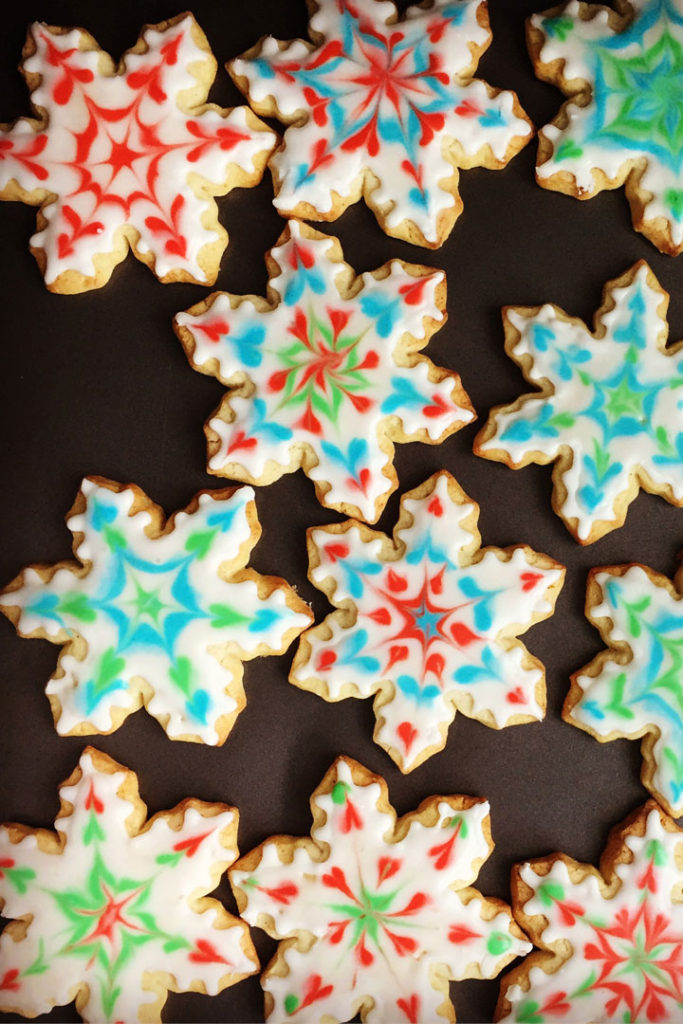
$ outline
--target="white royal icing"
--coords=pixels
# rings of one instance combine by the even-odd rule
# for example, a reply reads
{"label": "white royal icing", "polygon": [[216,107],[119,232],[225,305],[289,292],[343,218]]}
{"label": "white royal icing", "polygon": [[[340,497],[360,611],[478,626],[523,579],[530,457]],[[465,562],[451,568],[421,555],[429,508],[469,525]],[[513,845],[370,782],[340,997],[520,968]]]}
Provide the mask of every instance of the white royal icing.
{"label": "white royal icing", "polygon": [[[212,196],[225,193],[236,179],[256,176],[275,140],[274,133],[254,119],[245,108],[200,110],[210,83],[199,79],[213,78],[215,62],[207,47],[197,44],[201,33],[192,15],[186,15],[160,30],[150,26],[142,34],[146,52],[127,54],[121,74],[102,73],[106,55],[94,48],[91,38],[80,28],[63,33],[36,22],[29,33],[36,50],[24,63],[24,73],[40,77],[31,99],[35,107],[45,111],[46,123],[23,119],[0,135],[0,196],[38,202],[48,199],[41,212],[47,224],[33,237],[31,245],[44,253],[46,283],[53,286],[65,272],[76,271],[92,282],[96,273],[96,254],[110,254],[121,245],[120,234],[123,227],[140,254],[151,254],[155,272],[159,278],[178,276],[201,283],[214,281],[216,256],[206,261],[203,251],[210,243],[224,249],[227,238],[216,220]],[[191,94],[191,108],[186,113],[178,103]]]}
{"label": "white royal icing", "polygon": [[553,611],[555,597],[563,579],[563,568],[527,548],[481,550],[476,523],[479,511],[447,472],[432,477],[422,498],[410,491],[402,500],[402,517],[409,513],[413,521],[396,529],[393,541],[352,521],[337,528],[311,530],[310,539],[316,550],[310,579],[325,591],[332,586],[331,601],[341,609],[302,636],[290,678],[293,683],[335,701],[351,694],[363,698],[378,694],[376,739],[407,772],[445,745],[448,726],[458,709],[495,727],[544,717],[544,670],[513,637]]}
{"label": "white royal icing", "polygon": [[[596,874],[589,871],[581,881],[573,880],[565,860],[557,859],[548,873],[537,873],[531,864],[522,865],[520,876],[535,894],[520,907],[527,916],[541,915],[544,920],[534,938],[559,952],[561,964],[548,974],[539,966],[527,967],[529,990],[515,983],[503,990],[511,1011],[500,1020],[522,1022],[532,1019],[540,1023],[556,1021],[681,1021],[683,1017],[683,905],[680,901],[681,883],[680,852],[683,833],[669,820],[671,830],[663,828],[659,811],[643,809],[645,835],[626,834],[617,851],[619,862],[615,870],[617,886],[607,890],[599,884]],[[573,873],[582,867],[571,861]]]}
{"label": "white royal icing", "polygon": [[[377,519],[393,487],[388,481],[392,453],[386,439],[439,442],[474,417],[457,375],[438,368],[419,352],[436,326],[446,321],[435,294],[445,281],[442,271],[416,277],[394,260],[386,277],[361,274],[348,297],[340,295],[338,277],[349,289],[351,269],[332,257],[339,244],[329,237],[313,237],[296,221],[291,221],[285,240],[271,251],[280,271],[269,282],[278,299],[266,308],[263,300],[218,293],[196,312],[179,313],[175,322],[181,333],[188,333],[191,364],[233,388],[209,426],[219,441],[209,465],[211,472],[263,484],[300,466],[319,485],[318,496],[324,505],[343,509],[369,521]],[[406,355],[406,335],[416,340]]]}
{"label": "white royal icing", "polygon": [[72,533],[84,535],[75,552],[88,569],[84,574],[75,566],[58,568],[47,583],[34,568],[26,569],[19,588],[0,593],[0,605],[21,608],[17,628],[23,636],[38,633],[57,643],[72,642],[60,658],[60,668],[47,685],[47,693],[58,697],[61,712],[56,727],[65,734],[86,721],[95,732],[113,729],[112,709],[135,710],[140,704],[140,681],[147,687],[145,702],[149,712],[160,720],[170,737],[193,736],[213,745],[225,738],[220,717],[234,715],[244,705],[241,662],[256,655],[279,652],[311,621],[310,613],[281,580],[265,600],[258,596],[260,577],[249,570],[247,579],[233,578],[245,566],[259,533],[252,489],[240,488],[232,496],[201,494],[195,512],[176,514],[173,529],[154,539],[145,532],[152,518],[146,508],[130,514],[141,493],[127,487],[117,492],[88,478],[81,485],[87,508],[67,521]]}
{"label": "white royal icing", "polygon": [[683,504],[683,360],[677,352],[664,350],[667,333],[666,296],[646,263],[635,266],[626,285],[609,284],[605,290],[615,305],[607,312],[601,310],[594,333],[553,306],[545,305],[537,311],[509,309],[505,315],[520,336],[509,352],[531,382],[544,388],[547,393],[525,395],[517,403],[493,411],[485,435],[493,423],[496,433],[475,444],[478,454],[510,462],[515,469],[532,461],[545,463],[561,457],[562,502],[557,511],[583,543],[595,538],[594,531],[617,527],[645,474],[645,485],[674,503]]}
{"label": "white royal icing", "polygon": [[[199,983],[210,996],[259,968],[244,922],[228,916],[219,901],[206,898],[222,872],[236,858],[237,813],[231,809],[190,801],[178,823],[178,809],[173,813],[173,829],[164,815],[154,817],[152,826],[141,832],[131,826],[133,809],[128,774],[97,751],[98,767],[88,751],[80,759],[81,779],[74,785],[61,787],[60,794],[74,809],[56,822],[64,849],[48,852],[31,829],[16,843],[16,826],[0,827],[0,890],[5,918],[29,918],[25,937],[16,942],[7,928],[0,937],[0,1009],[32,1017],[71,1002],[78,993],[78,1008],[85,1022],[138,1021],[143,1006],[148,1014],[144,1019],[157,1020],[169,986],[175,991],[196,990]],[[204,896],[201,911],[195,905]],[[127,796],[119,793],[125,782]],[[155,990],[149,987],[155,974]]]}
{"label": "white royal icing", "polygon": [[228,68],[258,110],[269,109],[274,99],[281,120],[294,124],[286,130],[284,144],[271,161],[276,187],[275,205],[284,213],[296,213],[299,204],[308,204],[321,218],[335,217],[365,186],[365,195],[388,233],[401,235],[413,225],[422,237],[410,240],[438,246],[460,210],[456,168],[482,165],[502,167],[529,140],[532,129],[521,113],[514,92],[495,92],[482,81],[470,79],[477,62],[472,53],[486,48],[491,40],[485,4],[478,0],[436,0],[428,9],[413,7],[397,22],[394,4],[372,0],[320,0],[309,24],[315,47],[298,40],[285,45],[267,36],[253,55],[232,61]]}
{"label": "white royal icing", "polygon": [[314,795],[312,802],[321,822],[311,830],[316,847],[302,846],[300,840],[280,837],[267,841],[259,850],[260,862],[251,872],[237,867],[230,872],[231,882],[246,903],[243,915],[249,923],[265,927],[276,938],[306,935],[315,940],[307,950],[289,944],[278,953],[289,971],[267,970],[261,982],[274,1001],[274,1019],[312,1022],[324,1019],[347,1021],[363,1004],[367,1021],[417,1022],[437,1019],[438,1008],[451,1010],[445,978],[456,980],[469,976],[494,977],[505,963],[531,947],[512,933],[507,906],[488,900],[470,886],[491,849],[487,837],[489,804],[476,800],[464,808],[458,798],[435,798],[435,812],[428,825],[413,819],[403,840],[392,843],[396,822],[393,810],[377,807],[382,791],[378,782],[355,783],[351,763],[341,757],[322,784],[329,792]]}
{"label": "white royal icing", "polygon": [[[575,96],[566,103],[560,120],[567,126],[548,125],[540,132],[552,145],[551,155],[537,165],[539,183],[565,190],[567,175],[581,197],[585,197],[628,180],[634,184],[630,196],[636,225],[662,250],[677,253],[683,245],[683,119],[681,112],[683,61],[683,4],[678,0],[632,0],[623,6],[623,18],[598,5],[579,3],[575,0],[550,15],[533,15],[530,24],[544,35],[539,57],[542,75],[554,81],[559,61],[566,92]],[[577,95],[576,85],[584,83]]]}

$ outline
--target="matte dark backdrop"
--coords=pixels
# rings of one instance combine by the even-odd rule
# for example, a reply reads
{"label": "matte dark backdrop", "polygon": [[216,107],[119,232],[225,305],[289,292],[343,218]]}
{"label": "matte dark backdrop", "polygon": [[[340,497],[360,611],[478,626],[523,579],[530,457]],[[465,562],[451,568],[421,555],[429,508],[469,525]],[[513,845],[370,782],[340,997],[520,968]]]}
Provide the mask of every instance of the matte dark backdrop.
{"label": "matte dark backdrop", "polygon": [[[559,849],[579,859],[597,862],[609,828],[644,800],[638,744],[622,741],[603,745],[559,719],[569,675],[599,650],[599,638],[583,617],[584,584],[590,566],[638,560],[672,575],[683,540],[683,512],[641,493],[622,528],[585,550],[575,543],[550,508],[550,468],[531,467],[517,473],[471,454],[476,425],[461,431],[441,447],[410,445],[397,449],[401,492],[446,466],[482,508],[480,524],[484,544],[529,543],[569,566],[555,616],[526,634],[527,646],[547,665],[548,713],[545,722],[495,732],[458,714],[445,750],[405,778],[373,740],[371,702],[327,703],[286,683],[291,654],[246,665],[247,706],[222,749],[172,742],[143,710],[111,736],[93,738],[99,747],[139,773],[141,792],[151,813],[171,806],[187,795],[233,803],[241,810],[240,847],[244,852],[275,832],[305,834],[310,827],[309,795],[337,754],[347,753],[386,777],[398,813],[410,810],[429,794],[459,792],[489,797],[496,849],[476,883],[487,894],[509,899],[510,864]],[[17,203],[0,204],[0,437],[2,496],[0,508],[0,586],[30,561],[54,562],[72,554],[63,519],[86,473],[138,484],[170,514],[203,487],[221,485],[206,473],[203,424],[224,391],[217,382],[192,371],[171,328],[172,316],[211,291],[194,285],[160,285],[146,267],[129,257],[105,289],[78,296],[54,296],[47,291],[28,247],[36,210]],[[502,172],[471,170],[461,176],[465,211],[441,251],[424,251],[386,237],[360,203],[324,230],[339,235],[347,258],[360,273],[396,256],[447,270],[449,322],[428,347],[435,362],[459,371],[482,422],[491,405],[515,398],[524,387],[521,375],[504,355],[500,306],[551,301],[591,322],[604,283],[644,257],[671,295],[671,339],[683,336],[682,263],[661,255],[633,230],[622,190],[584,203],[539,189],[534,182],[534,142]],[[58,808],[57,786],[72,770],[87,739],[58,737],[43,690],[59,650],[48,642],[20,640],[4,617],[0,622],[0,819],[50,827]],[[173,0],[119,0],[106,6],[82,0],[31,0],[6,6],[0,36],[0,122],[31,113],[24,81],[16,70],[29,20],[86,27],[115,58],[136,41],[141,23],[155,23],[180,13]],[[294,582],[320,618],[328,610],[325,599],[306,580],[305,528],[339,518],[317,505],[311,483],[299,472],[257,493],[264,533],[253,558],[256,568]],[[222,66],[267,32],[283,39],[306,34],[305,0],[197,0],[194,9],[221,67],[211,98],[224,106],[242,102]],[[266,280],[263,253],[276,242],[283,225],[271,204],[272,185],[268,174],[259,188],[220,199],[220,217],[232,237],[215,287],[238,293],[263,292]],[[495,86],[514,88],[536,125],[544,124],[560,106],[560,92],[535,80],[524,44],[524,17],[545,5],[531,0],[489,0],[494,40],[479,73]],[[212,998],[170,995],[163,1015],[167,1021],[256,1021],[262,1019],[262,994],[256,977]],[[496,981],[460,983],[452,988],[459,1021],[490,1021],[499,988]],[[261,932],[254,934],[264,965],[275,947]],[[398,514],[395,494],[379,524],[390,531]],[[77,1020],[73,1006],[54,1010],[50,1020]]]}

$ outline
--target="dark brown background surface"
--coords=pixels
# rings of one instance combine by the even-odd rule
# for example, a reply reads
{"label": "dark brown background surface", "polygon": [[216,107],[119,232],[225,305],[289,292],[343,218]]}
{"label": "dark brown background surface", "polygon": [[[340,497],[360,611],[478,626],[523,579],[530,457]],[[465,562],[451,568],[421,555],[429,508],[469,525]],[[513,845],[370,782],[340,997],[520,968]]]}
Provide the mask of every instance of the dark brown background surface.
{"label": "dark brown background surface", "polygon": [[[449,321],[428,346],[434,362],[459,371],[480,418],[440,447],[399,446],[397,465],[402,493],[445,466],[482,507],[480,526],[485,545],[527,542],[569,566],[555,616],[526,634],[527,645],[547,665],[548,713],[545,722],[496,731],[457,715],[446,749],[405,778],[374,743],[371,702],[348,700],[333,706],[286,683],[291,653],[246,665],[247,706],[222,749],[170,741],[144,710],[132,716],[116,734],[90,740],[137,773],[150,813],[172,806],[187,795],[236,804],[241,812],[240,849],[246,851],[276,831],[303,835],[310,827],[309,795],[337,754],[347,753],[385,777],[399,814],[433,793],[466,793],[489,797],[496,849],[476,883],[484,893],[508,900],[511,863],[560,849],[577,858],[597,862],[609,828],[644,800],[638,744],[621,741],[603,745],[559,719],[569,675],[600,649],[599,637],[582,616],[586,574],[591,566],[637,560],[672,575],[683,540],[683,512],[641,493],[622,528],[589,548],[578,547],[550,508],[550,467],[515,471],[472,455],[472,438],[491,405],[511,400],[525,389],[521,375],[504,355],[500,306],[551,301],[591,322],[604,283],[644,257],[671,296],[671,339],[683,337],[683,263],[660,254],[632,229],[623,190],[582,203],[535,186],[533,142],[502,172],[471,170],[461,176],[465,210],[447,243],[439,251],[420,250],[385,236],[362,203],[322,230],[339,235],[348,261],[361,273],[395,256],[447,270]],[[0,512],[0,586],[30,561],[54,562],[72,554],[64,519],[84,474],[98,474],[139,485],[169,513],[185,505],[197,490],[222,484],[205,473],[203,425],[224,392],[219,383],[192,371],[171,328],[172,317],[213,290],[191,285],[160,285],[146,267],[129,257],[104,289],[75,297],[49,294],[28,248],[36,211],[21,204],[0,203],[0,450],[2,493]],[[42,687],[56,664],[58,648],[44,641],[18,639],[10,623],[0,616],[0,819],[50,827],[58,808],[57,785],[71,772],[87,739],[58,737]],[[180,12],[172,0],[118,0],[106,6],[78,0],[31,0],[6,8],[0,36],[0,123],[31,113],[25,84],[16,69],[29,20],[86,27],[115,58],[135,43],[141,24],[159,22]],[[264,531],[252,564],[295,583],[321,619],[329,607],[306,579],[305,528],[340,518],[317,505],[311,483],[300,472],[256,493]],[[306,34],[305,0],[196,0],[193,10],[222,68],[210,99],[228,107],[241,101],[222,66],[268,32],[282,39]],[[221,219],[231,236],[215,288],[262,294],[266,280],[263,256],[283,227],[271,203],[272,188],[269,174],[259,188],[219,199]],[[489,0],[494,42],[480,64],[480,75],[496,86],[514,88],[536,125],[544,124],[560,106],[560,92],[535,80],[524,44],[524,16],[545,6],[541,0]],[[163,1014],[166,1021],[261,1021],[262,993],[255,977],[213,998],[171,994]],[[452,987],[459,1022],[491,1020],[499,986],[495,982],[465,982]],[[390,531],[398,512],[396,493],[378,525]],[[261,932],[254,934],[264,965],[275,947]],[[72,1006],[45,1019],[78,1020]]]}

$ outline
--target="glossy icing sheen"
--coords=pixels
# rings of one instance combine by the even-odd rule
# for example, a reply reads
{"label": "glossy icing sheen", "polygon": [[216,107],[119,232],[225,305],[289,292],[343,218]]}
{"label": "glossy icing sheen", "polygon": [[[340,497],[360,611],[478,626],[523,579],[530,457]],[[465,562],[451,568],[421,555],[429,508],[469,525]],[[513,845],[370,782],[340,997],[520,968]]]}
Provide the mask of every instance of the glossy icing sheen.
{"label": "glossy icing sheen", "polygon": [[[677,504],[683,503],[683,359],[679,354],[680,347],[665,352],[667,298],[647,265],[641,262],[629,275],[630,281],[624,287],[606,286],[615,307],[598,315],[596,337],[579,320],[569,320],[559,308],[547,304],[538,310],[509,309],[504,316],[520,336],[508,353],[518,363],[524,365],[527,378],[550,393],[523,396],[519,402],[493,412],[476,451],[481,455],[509,460],[515,469],[532,461],[545,463],[562,456],[561,483],[567,494],[556,509],[580,541],[596,539],[592,531],[616,528],[623,521],[627,504],[636,496],[640,473],[646,473],[648,487]],[[567,465],[567,453],[571,453],[571,465]],[[619,503],[621,516],[614,510]]]}
{"label": "glossy icing sheen", "polygon": [[[270,582],[268,597],[259,598],[258,589],[269,581],[250,570],[243,571],[259,533],[253,490],[241,487],[230,497],[221,492],[200,494],[196,511],[177,513],[172,531],[154,540],[144,531],[153,517],[139,506],[141,492],[130,487],[117,492],[86,478],[82,486],[87,508],[67,520],[71,532],[84,535],[74,552],[88,568],[84,574],[75,566],[58,566],[48,583],[32,568],[25,569],[19,588],[0,595],[0,605],[22,609],[17,628],[22,635],[41,634],[58,643],[71,642],[60,658],[60,669],[46,686],[62,707],[57,730],[66,734],[85,721],[92,731],[109,731],[120,723],[112,718],[112,709],[136,710],[142,690],[149,713],[160,719],[170,738],[191,737],[213,744],[224,740],[227,729],[220,716],[235,716],[244,704],[241,661],[259,654],[280,652],[312,619],[307,609],[287,585]],[[131,508],[137,500],[139,510],[131,516]]]}
{"label": "glossy icing sheen", "polygon": [[359,180],[366,174],[366,195],[389,234],[402,234],[412,226],[418,228],[422,244],[439,245],[460,210],[456,167],[479,165],[503,166],[530,138],[531,128],[511,92],[494,93],[484,82],[470,79],[477,62],[472,53],[488,47],[491,37],[482,0],[438,0],[427,10],[409,7],[405,19],[397,22],[393,3],[370,0],[319,0],[310,25],[316,47],[299,40],[283,46],[270,36],[263,40],[255,55],[233,61],[228,69],[241,87],[245,87],[256,109],[264,112],[274,99],[278,115],[284,122],[301,121],[303,110],[308,118],[285,131],[285,145],[271,160],[276,184],[276,206],[283,212],[294,213],[299,202],[309,204],[321,217],[330,219],[358,197]]}
{"label": "glossy icing sheen", "polygon": [[[549,923],[538,932],[544,947],[563,942],[562,958],[569,957],[554,973],[547,974],[537,965],[528,970],[530,989],[526,993],[515,983],[504,992],[513,1007],[504,1020],[525,1024],[561,1021],[678,1022],[683,1021],[683,905],[679,900],[683,875],[676,863],[676,847],[679,855],[683,833],[663,829],[658,810],[649,811],[645,836],[627,835],[621,849],[632,861],[616,866],[617,891],[609,897],[593,872],[580,881],[573,881],[563,860],[556,860],[548,874],[539,876],[528,863],[521,868],[521,877],[534,894],[521,908],[526,915],[543,915]],[[569,861],[575,870],[580,866]]]}
{"label": "glossy icing sheen", "polygon": [[[286,976],[270,968],[261,979],[265,989],[274,1000],[273,1019],[311,1022],[349,1020],[363,1004],[365,1021],[425,1022],[437,1019],[437,1007],[451,1011],[445,978],[458,979],[475,974],[477,963],[484,978],[494,977],[504,964],[531,947],[512,933],[508,907],[499,901],[487,900],[470,887],[489,852],[487,802],[450,797],[433,798],[437,809],[430,826],[413,819],[403,841],[391,842],[397,820],[377,779],[354,781],[353,764],[342,758],[333,767],[311,801],[319,822],[312,830],[313,839],[330,851],[324,860],[314,859],[303,841],[280,837],[268,841],[259,849],[260,863],[251,871],[236,868],[230,872],[231,881],[241,898],[242,915],[251,923],[265,927],[277,939],[304,933],[315,940],[306,953],[294,945],[281,946],[278,955],[288,969]],[[377,807],[382,794],[384,807]]]}
{"label": "glossy icing sheen", "polygon": [[476,524],[478,510],[448,473],[441,473],[401,500],[402,516],[412,516],[412,526],[401,519],[394,542],[351,521],[340,528],[312,530],[309,537],[316,550],[310,579],[324,590],[335,587],[331,600],[345,612],[333,614],[302,637],[290,680],[333,701],[352,694],[363,698],[382,692],[375,738],[407,772],[444,745],[448,726],[457,708],[498,728],[516,720],[541,719],[545,711],[543,669],[513,637],[534,622],[551,614],[564,573],[560,566],[526,548],[481,550]]}
{"label": "glossy icing sheen", "polygon": [[676,817],[683,815],[683,607],[669,580],[639,566],[634,566],[623,572],[619,570],[598,572],[592,579],[602,595],[602,601],[588,608],[590,620],[610,619],[605,625],[605,640],[622,652],[627,644],[630,660],[599,655],[594,671],[591,665],[574,677],[582,695],[568,712],[571,721],[605,739],[624,737],[639,738],[646,732],[652,734],[653,745],[649,756],[654,762],[654,772],[645,779],[648,786]]}
{"label": "glossy icing sheen", "polygon": [[[13,941],[23,930],[19,922],[10,925],[0,937],[0,1010],[32,1017],[71,1002],[78,995],[77,1006],[85,1022],[139,1021],[138,1010],[145,1007],[147,1020],[157,1021],[169,987],[176,991],[199,990],[213,995],[259,967],[244,923],[228,915],[216,899],[199,899],[214,888],[221,873],[236,858],[237,813],[229,808],[193,801],[175,814],[173,830],[165,816],[156,816],[140,835],[132,825],[131,776],[102,754],[85,752],[80,761],[81,781],[60,787],[61,798],[74,806],[71,814],[56,821],[64,847],[61,853],[47,851],[44,835],[38,844],[35,830],[25,829],[21,842],[16,842],[17,825],[0,827],[0,898],[5,901],[5,918],[30,917],[24,939]],[[154,989],[150,984],[154,971],[173,976],[170,980],[155,979]],[[125,781],[128,789],[125,799],[118,791]]]}
{"label": "glossy icing sheen", "polygon": [[[398,261],[391,262],[389,274],[380,281],[367,272],[356,279],[352,297],[342,297],[337,280],[343,274],[348,287],[351,269],[332,257],[341,257],[337,240],[314,234],[293,220],[284,239],[270,254],[280,270],[269,284],[280,300],[269,307],[260,299],[217,293],[200,312],[179,313],[175,321],[194,367],[234,387],[209,425],[220,445],[208,463],[211,472],[263,484],[301,465],[315,482],[321,503],[374,522],[393,489],[383,471],[391,465],[391,439],[438,442],[474,418],[458,376],[439,368],[417,352],[446,317],[435,297],[445,280],[442,271],[415,277]],[[410,335],[410,356],[404,353],[405,336]]]}
{"label": "glossy icing sheen", "polygon": [[[683,99],[683,4],[678,0],[632,0],[619,6],[634,16],[622,18],[620,32],[610,25],[607,8],[573,2],[551,17],[534,14],[530,23],[545,36],[539,60],[546,65],[558,60],[565,62],[563,73],[565,81],[580,79],[589,85],[590,103],[570,102],[566,108],[568,123],[564,129],[549,124],[541,132],[552,144],[552,155],[537,167],[540,183],[553,187],[552,177],[560,173],[570,175],[582,197],[604,188],[592,173],[596,168],[617,185],[622,183],[631,169],[631,160],[644,170],[639,184],[646,210],[636,225],[652,238],[652,232],[665,232],[666,244],[653,239],[659,247],[676,253],[683,244],[683,117],[680,110]],[[582,9],[592,15],[587,21],[579,17]]]}
{"label": "glossy icing sheen", "polygon": [[215,219],[215,207],[210,197],[257,176],[276,138],[243,107],[228,111],[203,108],[216,64],[192,15],[187,15],[161,30],[151,27],[142,32],[145,53],[127,53],[122,74],[103,73],[107,59],[82,29],[63,32],[35,22],[29,35],[36,52],[23,63],[25,74],[40,76],[40,83],[32,92],[32,103],[46,112],[45,123],[22,118],[7,131],[0,133],[0,197],[37,203],[56,195],[42,210],[48,224],[33,237],[31,246],[44,252],[46,284],[53,285],[64,272],[75,270],[90,281],[84,287],[92,286],[95,273],[94,255],[120,248],[119,234],[124,225],[139,254],[151,259],[157,276],[211,283],[216,277],[201,260],[202,249],[211,243],[223,249],[227,238]]}

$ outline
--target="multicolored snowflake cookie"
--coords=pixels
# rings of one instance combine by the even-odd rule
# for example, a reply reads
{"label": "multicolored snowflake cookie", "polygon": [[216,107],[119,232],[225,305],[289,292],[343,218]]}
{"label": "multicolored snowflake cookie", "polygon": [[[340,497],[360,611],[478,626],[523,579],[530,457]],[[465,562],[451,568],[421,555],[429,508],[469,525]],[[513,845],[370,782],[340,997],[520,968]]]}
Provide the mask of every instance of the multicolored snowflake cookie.
{"label": "multicolored snowflake cookie", "polygon": [[86,479],[67,518],[78,562],[30,566],[0,594],[0,610],[12,620],[21,636],[38,636],[65,645],[47,689],[58,731],[63,734],[105,733],[115,731],[129,714],[144,705],[172,739],[194,740],[221,745],[245,703],[242,661],[284,651],[313,618],[308,608],[282,579],[263,576],[245,566],[260,534],[253,490],[244,488],[199,493],[186,509],[165,522],[162,510],[134,485],[123,486],[96,477]]}
{"label": "multicolored snowflake cookie", "polygon": [[419,441],[438,444],[475,417],[458,375],[436,366],[419,351],[445,319],[445,274],[395,260],[373,272],[357,277],[344,260],[338,241],[292,220],[274,249],[266,256],[270,277],[267,299],[216,293],[175,319],[175,328],[194,369],[215,376],[232,389],[207,425],[209,472],[256,484],[266,484],[301,467],[313,481],[321,504],[372,522],[376,521],[398,482],[392,463],[395,442]]}
{"label": "multicolored snowflake cookie", "polygon": [[405,772],[410,771],[446,745],[448,725],[459,710],[495,728],[543,718],[545,710],[544,668],[515,637],[518,633],[551,614],[564,578],[564,569],[553,560],[526,547],[481,549],[477,527],[478,509],[447,472],[441,472],[402,497],[400,516],[392,540],[354,520],[308,531],[310,578],[339,610],[302,635],[289,678],[295,685],[331,700],[375,695],[376,740]]}
{"label": "multicolored snowflake cookie", "polygon": [[102,286],[130,249],[163,280],[213,284],[228,236],[218,221],[214,198],[236,187],[258,184],[277,136],[244,106],[227,111],[205,102],[217,67],[203,32],[189,13],[158,25],[147,27],[117,67],[83,29],[66,30],[35,23],[29,31],[23,68],[39,120],[23,118],[0,131],[0,199],[18,200],[39,206],[38,231],[30,243],[50,289],[68,294]]}
{"label": "multicolored snowflake cookie", "polygon": [[680,343],[666,348],[668,295],[642,260],[619,278],[607,284],[592,334],[584,324],[550,303],[538,308],[510,307],[503,311],[506,353],[520,366],[527,380],[539,389],[536,393],[523,395],[511,405],[495,408],[475,440],[475,453],[518,469],[532,462],[543,464],[555,461],[553,506],[577,540],[586,545],[623,524],[629,506],[641,487],[678,506],[683,505],[683,360]]}
{"label": "multicolored snowflake cookie", "polygon": [[681,604],[682,568],[673,582],[643,565],[631,564],[591,570],[587,589],[586,614],[608,646],[590,664],[573,675],[571,689],[566,700],[563,715],[568,721],[589,732],[602,742],[619,738],[642,739],[643,765],[642,782],[675,817],[683,816],[683,608]]}
{"label": "multicolored snowflake cookie", "polygon": [[530,17],[528,24],[529,47],[537,76],[556,85],[569,97],[554,120],[540,131],[536,180],[544,187],[568,193],[582,199],[625,184],[634,226],[662,251],[675,255],[683,251],[683,118],[681,114],[681,78],[683,74],[683,9],[679,0],[615,0],[616,12],[602,5],[572,1],[564,7]]}
{"label": "multicolored snowflake cookie", "polygon": [[86,748],[73,775],[60,787],[61,809],[56,822],[57,833],[13,824],[0,827],[0,907],[11,920],[0,937],[0,1011],[33,1017],[74,1001],[85,1022],[158,1021],[169,991],[193,991],[213,995],[260,969],[246,924],[226,912],[221,902],[206,895],[216,887],[223,872],[237,857],[238,812],[224,805],[189,799],[147,821],[147,809],[139,797],[136,775],[97,750]]}
{"label": "multicolored snowflake cookie", "polygon": [[299,40],[284,44],[268,36],[244,56],[231,62],[227,68],[256,111],[288,124],[283,144],[270,161],[276,192],[275,206],[285,215],[317,220],[333,220],[363,195],[385,232],[416,244],[437,247],[446,239],[463,206],[458,189],[459,169],[480,166],[501,168],[529,141],[533,128],[512,92],[500,92],[473,77],[480,57],[492,41],[485,0],[435,0],[427,6],[411,7],[399,20],[394,4],[385,0],[316,0],[311,3],[310,43]]}
{"label": "multicolored snowflake cookie", "polygon": [[314,823],[310,838],[273,837],[241,859],[229,873],[242,916],[283,942],[262,977],[268,1017],[299,1022],[347,1021],[359,1013],[362,1021],[420,1022],[455,1019],[448,993],[448,980],[494,977],[508,962],[531,948],[511,918],[508,906],[499,900],[486,898],[471,886],[492,848],[487,801],[459,796],[429,797],[416,810],[397,821],[384,780],[350,759],[339,758],[311,797]]}
{"label": "multicolored snowflake cookie", "polygon": [[683,1018],[683,904],[680,899],[683,882],[683,831],[651,801],[611,833],[598,872],[592,865],[580,864],[561,853],[525,864],[512,870],[513,906],[516,919],[543,951],[534,952],[504,978],[495,1020],[532,1024],[579,1021],[606,1022],[680,1022]]}

